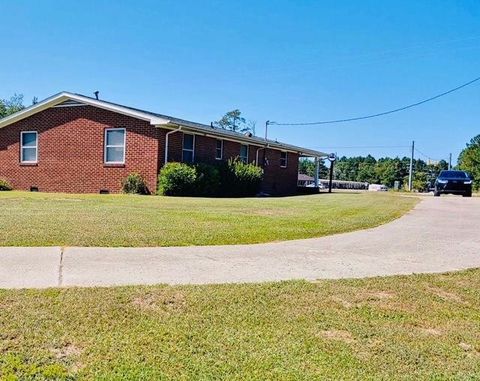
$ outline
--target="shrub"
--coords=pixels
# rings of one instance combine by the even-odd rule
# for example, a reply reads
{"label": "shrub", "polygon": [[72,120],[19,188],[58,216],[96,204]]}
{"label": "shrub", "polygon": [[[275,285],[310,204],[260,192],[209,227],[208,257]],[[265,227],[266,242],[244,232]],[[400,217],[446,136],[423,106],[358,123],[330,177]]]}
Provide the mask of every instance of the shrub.
{"label": "shrub", "polygon": [[122,192],[129,194],[148,194],[149,192],[145,181],[141,175],[137,173],[130,173],[127,178],[122,181]]}
{"label": "shrub", "polygon": [[215,196],[220,195],[220,186],[221,182],[220,175],[220,171],[218,166],[210,165],[201,163],[195,165],[196,175],[196,180],[194,186],[194,195],[203,196]]}
{"label": "shrub", "polygon": [[253,196],[258,192],[263,175],[263,170],[252,164],[247,164],[237,158],[218,165],[200,164],[191,165],[183,163],[178,163],[174,162],[166,164],[161,171],[158,180],[158,194],[170,196],[225,196],[238,197]]}
{"label": "shrub", "polygon": [[222,190],[226,196],[231,196],[238,197],[253,196],[258,193],[263,176],[263,169],[253,164],[244,163],[243,161],[238,158],[228,160],[224,167],[222,179]]}
{"label": "shrub", "polygon": [[11,191],[13,188],[8,181],[4,179],[0,179],[0,191]]}
{"label": "shrub", "polygon": [[169,196],[190,196],[195,194],[195,185],[197,178],[197,173],[195,168],[187,164],[174,162],[170,162],[165,165],[160,172],[158,179],[158,194]]}

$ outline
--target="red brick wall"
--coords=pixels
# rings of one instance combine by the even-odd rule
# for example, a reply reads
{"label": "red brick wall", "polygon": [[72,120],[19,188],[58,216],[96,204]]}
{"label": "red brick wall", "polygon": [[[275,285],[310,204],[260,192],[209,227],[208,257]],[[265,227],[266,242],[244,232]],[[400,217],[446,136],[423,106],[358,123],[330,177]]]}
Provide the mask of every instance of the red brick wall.
{"label": "red brick wall", "polygon": [[[267,157],[269,164],[264,167],[264,179],[262,183],[262,190],[273,195],[286,195],[296,193],[297,188],[298,168],[298,155],[293,153],[288,152],[288,163],[286,168],[280,167],[280,150],[268,149]],[[195,135],[195,162],[213,163],[218,161],[215,160],[216,146],[216,138],[208,137],[201,135]],[[168,161],[182,161],[183,132],[179,131],[169,135]],[[223,147],[223,160],[227,160],[239,156],[241,143],[224,140]],[[249,163],[255,163],[257,151],[260,148],[258,155],[260,165],[264,164],[264,151],[262,146],[249,145]],[[164,136],[167,131],[162,129],[160,133],[163,137],[161,147],[159,147],[160,153],[160,163],[159,167],[163,166],[164,160],[164,151],[165,141]]]}
{"label": "red brick wall", "polygon": [[[159,131],[147,122],[90,106],[68,107],[51,108],[8,126],[0,129],[0,176],[11,182],[15,189],[29,190],[31,186],[38,187],[40,191],[55,192],[98,193],[102,188],[116,193],[121,190],[121,182],[130,172],[137,172],[144,176],[150,191],[154,192],[156,187],[156,176],[158,169],[157,157],[158,153]],[[126,155],[125,166],[109,166],[104,164],[104,129],[113,127],[126,127]],[[21,165],[20,160],[20,131],[38,131],[38,165]]]}
{"label": "red brick wall", "polygon": [[[0,178],[5,178],[17,189],[28,190],[32,187],[38,187],[40,191],[51,192],[95,193],[105,189],[113,193],[121,191],[121,182],[129,173],[138,172],[144,177],[151,192],[155,192],[158,170],[164,165],[166,133],[170,130],[156,128],[144,121],[90,106],[50,108],[0,130]],[[265,173],[262,187],[264,191],[273,194],[292,194],[296,192],[298,165],[298,155],[288,152],[288,168],[280,168],[280,151],[269,149],[267,153],[269,165],[264,167]],[[122,127],[127,129],[126,154],[125,165],[117,165],[113,166],[104,164],[104,130],[113,127]],[[38,165],[21,165],[20,160],[20,131],[38,131]],[[195,141],[195,162],[215,163],[216,139],[196,134]],[[169,135],[168,161],[182,161],[183,132],[175,132]],[[224,140],[223,160],[239,156],[240,152],[240,143]],[[249,145],[249,162],[255,162],[258,146]],[[263,166],[263,148],[259,152],[259,162]]]}
{"label": "red brick wall", "polygon": [[[299,159],[298,154],[287,152],[287,167],[285,168],[281,167],[280,162],[281,151],[271,149],[267,149],[266,154],[268,165],[265,166],[264,177],[262,185],[262,189],[267,193],[270,193],[276,195],[282,195],[295,194],[297,190],[298,170],[298,161]],[[263,162],[263,151],[262,149],[260,162]]]}

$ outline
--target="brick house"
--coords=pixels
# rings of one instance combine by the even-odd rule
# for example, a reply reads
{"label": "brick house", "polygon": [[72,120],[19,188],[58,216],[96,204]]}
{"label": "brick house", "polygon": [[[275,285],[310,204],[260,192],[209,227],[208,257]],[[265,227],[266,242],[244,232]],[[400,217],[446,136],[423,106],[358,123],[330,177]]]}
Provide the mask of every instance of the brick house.
{"label": "brick house", "polygon": [[166,162],[175,161],[212,163],[238,156],[247,162],[261,165],[264,169],[263,191],[277,195],[293,194],[296,190],[299,156],[322,157],[324,153],[213,127],[176,118],[120,105],[77,94],[62,92],[21,111],[0,120],[0,177],[9,181],[15,189],[52,192],[91,193],[107,192],[114,193],[121,191],[121,182],[129,173],[138,172],[144,177],[151,192],[155,192],[158,173]]}

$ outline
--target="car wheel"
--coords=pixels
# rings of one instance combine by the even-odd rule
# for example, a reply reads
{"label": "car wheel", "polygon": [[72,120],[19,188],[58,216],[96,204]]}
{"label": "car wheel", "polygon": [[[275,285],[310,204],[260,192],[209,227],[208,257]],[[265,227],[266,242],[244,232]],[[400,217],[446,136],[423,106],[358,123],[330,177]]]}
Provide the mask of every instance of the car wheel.
{"label": "car wheel", "polygon": [[472,193],[470,192],[465,194],[464,193],[463,197],[472,197]]}
{"label": "car wheel", "polygon": [[440,192],[434,191],[434,197],[439,197],[440,196]]}

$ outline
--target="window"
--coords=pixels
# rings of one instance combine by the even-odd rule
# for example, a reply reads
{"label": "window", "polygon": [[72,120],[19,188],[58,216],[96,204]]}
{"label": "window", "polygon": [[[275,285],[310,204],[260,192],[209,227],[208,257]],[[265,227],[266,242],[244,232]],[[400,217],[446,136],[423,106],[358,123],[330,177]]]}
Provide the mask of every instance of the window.
{"label": "window", "polygon": [[21,132],[21,163],[37,163],[38,159],[38,133],[33,131],[26,132]]}
{"label": "window", "polygon": [[126,130],[123,128],[114,128],[110,129],[105,129],[105,138],[104,161],[107,164],[124,164],[125,162]]}
{"label": "window", "polygon": [[215,159],[218,160],[222,160],[223,156],[223,140],[216,140],[216,154]]}
{"label": "window", "polygon": [[287,166],[288,159],[287,152],[283,151],[280,154],[280,165],[282,168],[286,168]]}
{"label": "window", "polygon": [[241,145],[240,148],[240,154],[239,156],[240,158],[243,162],[248,163],[248,153],[249,149],[248,145]]}
{"label": "window", "polygon": [[183,143],[182,158],[182,162],[193,163],[194,159],[194,155],[195,135],[185,134],[183,136]]}

